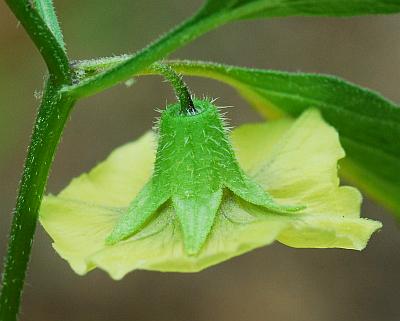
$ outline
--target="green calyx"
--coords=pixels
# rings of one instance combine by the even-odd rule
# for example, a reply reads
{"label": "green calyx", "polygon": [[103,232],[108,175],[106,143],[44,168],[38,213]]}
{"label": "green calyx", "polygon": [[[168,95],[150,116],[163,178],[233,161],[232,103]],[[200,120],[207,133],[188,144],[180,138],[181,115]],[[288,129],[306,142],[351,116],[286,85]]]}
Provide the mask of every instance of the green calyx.
{"label": "green calyx", "polygon": [[284,206],[277,204],[263,188],[247,176],[241,169],[237,161],[221,116],[217,107],[207,100],[193,100],[195,113],[182,113],[180,104],[175,104],[168,106],[161,116],[159,126],[159,139],[153,175],[145,185],[118,221],[111,233],[106,240],[107,244],[112,245],[129,237],[138,232],[152,219],[157,215],[158,209],[166,203],[171,202],[180,225],[183,236],[185,252],[189,255],[197,255],[205,243],[214,223],[215,217],[222,200],[224,189],[229,190],[246,201],[276,213],[286,213],[298,211],[305,207],[299,206]]}

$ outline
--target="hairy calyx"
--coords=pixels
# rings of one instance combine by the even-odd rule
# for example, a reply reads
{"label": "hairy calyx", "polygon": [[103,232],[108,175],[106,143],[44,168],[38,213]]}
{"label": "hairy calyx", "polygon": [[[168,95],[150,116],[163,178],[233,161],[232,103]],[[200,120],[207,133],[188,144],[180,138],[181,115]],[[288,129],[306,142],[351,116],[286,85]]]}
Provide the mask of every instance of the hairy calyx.
{"label": "hairy calyx", "polygon": [[121,217],[106,240],[107,244],[111,245],[127,238],[138,232],[151,220],[157,215],[157,211],[166,201],[171,201],[182,230],[185,252],[190,255],[197,255],[202,248],[212,228],[217,212],[222,200],[223,190],[228,189],[236,195],[248,202],[278,213],[285,213],[298,211],[304,208],[303,206],[289,206],[277,204],[266,191],[243,172],[238,163],[228,137],[223,118],[218,109],[213,103],[207,100],[194,100],[194,113],[182,113],[179,104],[170,105],[162,113],[159,125],[159,138],[155,164],[152,176],[129,206],[125,213]]}

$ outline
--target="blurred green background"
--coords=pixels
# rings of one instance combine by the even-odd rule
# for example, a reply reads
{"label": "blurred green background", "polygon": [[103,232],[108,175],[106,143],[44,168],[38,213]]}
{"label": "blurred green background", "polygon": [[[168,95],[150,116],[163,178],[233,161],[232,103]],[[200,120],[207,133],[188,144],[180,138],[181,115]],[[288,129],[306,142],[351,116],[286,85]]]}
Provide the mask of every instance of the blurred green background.
{"label": "blurred green background", "polygon": [[[107,320],[176,321],[217,320],[221,321],[260,320],[311,321],[400,321],[399,289],[400,283],[400,231],[392,216],[378,205],[366,200],[362,215],[383,221],[384,229],[374,236],[365,251],[293,249],[278,244],[257,250],[197,274],[133,272],[119,282],[113,281],[101,271],[95,271],[84,277],[76,276],[69,267],[52,249],[49,237],[38,227],[27,283],[25,288],[21,321],[103,321]],[[240,22],[226,26],[205,36],[176,53],[172,57],[208,60],[245,66],[293,71],[330,73],[378,91],[395,102],[400,102],[400,15],[345,19],[324,19],[298,18]],[[122,85],[80,102],[73,113],[58,151],[48,186],[48,192],[56,193],[73,177],[91,168],[116,147],[135,138],[153,125],[155,110],[174,100],[171,89],[157,77],[145,77],[130,87]],[[4,3],[0,1],[0,18],[2,29],[0,36],[0,254],[4,256],[9,223],[43,80],[45,68],[38,53]],[[70,0],[56,3],[70,58],[80,59],[132,52],[139,49],[193,12],[202,1],[171,0],[167,1],[153,0],[84,1]],[[230,88],[210,80],[186,78],[194,93],[219,98],[218,104],[236,106],[228,111],[233,124],[260,120],[256,113]]]}

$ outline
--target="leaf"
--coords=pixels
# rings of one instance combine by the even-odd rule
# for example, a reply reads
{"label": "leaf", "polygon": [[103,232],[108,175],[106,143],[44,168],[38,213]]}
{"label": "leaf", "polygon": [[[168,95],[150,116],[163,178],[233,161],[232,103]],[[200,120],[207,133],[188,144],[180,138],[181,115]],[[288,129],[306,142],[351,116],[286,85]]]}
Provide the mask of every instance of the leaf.
{"label": "leaf", "polygon": [[396,13],[400,11],[400,2],[397,0],[307,0],[230,0],[226,1],[214,0],[208,0],[202,9],[200,15],[209,16],[217,14],[223,14],[227,20],[279,17],[296,16],[348,16],[361,15],[384,14]]}
{"label": "leaf", "polygon": [[183,61],[185,62],[172,62],[172,66],[179,72],[189,75],[207,77],[222,81],[234,87],[263,115],[269,118],[276,118],[286,115],[297,117],[306,109],[312,107],[318,108],[326,121],[336,128],[340,135],[341,142],[348,156],[342,163],[341,173],[375,199],[400,217],[400,110],[399,106],[387,100],[378,94],[335,77],[313,74],[279,72],[235,67],[208,63]]}
{"label": "leaf", "polygon": [[61,29],[57,19],[55,9],[53,4],[53,0],[33,0],[34,5],[36,9],[51,31],[59,44],[65,51],[65,46]]}

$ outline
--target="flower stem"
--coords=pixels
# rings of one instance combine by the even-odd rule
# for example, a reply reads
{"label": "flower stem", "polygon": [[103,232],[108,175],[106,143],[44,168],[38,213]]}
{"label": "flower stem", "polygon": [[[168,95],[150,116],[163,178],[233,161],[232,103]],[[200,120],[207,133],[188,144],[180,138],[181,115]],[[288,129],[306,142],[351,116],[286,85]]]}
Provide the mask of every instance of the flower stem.
{"label": "flower stem", "polygon": [[23,285],[32,245],[39,209],[56,148],[74,102],[71,98],[59,94],[58,87],[54,85],[54,80],[50,79],[47,83],[42,102],[37,117],[24,169],[11,228],[8,248],[2,280],[2,287],[0,297],[0,321],[15,321],[18,313]]}
{"label": "flower stem", "polygon": [[167,79],[174,89],[176,95],[180,103],[181,107],[180,113],[185,114],[192,114],[196,113],[196,109],[194,105],[192,100],[190,91],[187,86],[183,80],[181,75],[177,73],[168,65],[161,63],[156,63],[151,66],[152,69],[159,72]]}

